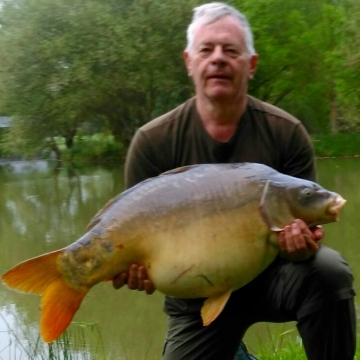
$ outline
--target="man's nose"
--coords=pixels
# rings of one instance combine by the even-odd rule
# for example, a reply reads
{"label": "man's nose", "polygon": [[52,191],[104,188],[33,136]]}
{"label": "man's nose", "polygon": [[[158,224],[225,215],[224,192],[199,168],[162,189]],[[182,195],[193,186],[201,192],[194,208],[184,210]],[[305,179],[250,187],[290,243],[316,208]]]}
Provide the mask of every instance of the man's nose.
{"label": "man's nose", "polygon": [[212,56],[212,62],[217,63],[221,63],[225,61],[225,55],[222,47],[221,46],[217,46],[213,49]]}

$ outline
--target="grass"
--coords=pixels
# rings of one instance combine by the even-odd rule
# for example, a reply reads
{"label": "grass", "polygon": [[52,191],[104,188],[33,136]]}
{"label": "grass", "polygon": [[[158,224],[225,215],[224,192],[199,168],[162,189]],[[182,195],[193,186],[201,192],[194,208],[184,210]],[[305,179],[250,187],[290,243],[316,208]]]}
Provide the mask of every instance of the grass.
{"label": "grass", "polygon": [[302,339],[298,336],[294,338],[294,332],[296,332],[295,328],[284,331],[277,334],[272,332],[267,325],[267,336],[271,340],[265,344],[261,339],[259,339],[257,348],[255,352],[257,357],[258,357],[262,360],[270,360],[274,359],[281,360],[301,360],[306,358],[302,344]]}
{"label": "grass", "polygon": [[[278,349],[274,352],[272,349],[266,348],[260,350],[255,353],[257,357],[261,360],[307,360],[302,344],[300,337],[296,342],[288,343],[284,343],[284,347]],[[360,360],[360,350],[357,350],[355,355],[354,360]]]}
{"label": "grass", "polygon": [[[302,340],[299,335],[294,335],[298,333],[297,332],[296,327],[279,333],[275,333],[267,326],[267,330],[268,332],[267,337],[271,341],[267,341],[265,345],[262,339],[258,339],[258,345],[254,347],[255,349],[250,352],[257,356],[261,360],[307,360],[303,346]],[[358,347],[355,355],[354,360],[360,360],[360,347]],[[358,333],[358,343],[360,340],[360,333]]]}

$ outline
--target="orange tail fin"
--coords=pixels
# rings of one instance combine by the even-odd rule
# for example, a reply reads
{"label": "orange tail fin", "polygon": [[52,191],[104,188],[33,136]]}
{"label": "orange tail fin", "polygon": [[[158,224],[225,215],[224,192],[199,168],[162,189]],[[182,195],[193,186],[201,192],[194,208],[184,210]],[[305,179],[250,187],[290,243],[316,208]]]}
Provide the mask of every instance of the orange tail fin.
{"label": "orange tail fin", "polygon": [[68,285],[57,266],[57,258],[63,250],[59,250],[26,261],[19,264],[10,270],[2,276],[2,280],[8,287],[13,288],[22,292],[38,294],[42,295],[41,307],[42,311],[41,320],[41,334],[44,341],[50,342],[56,339],[67,328],[89,289],[75,290]]}

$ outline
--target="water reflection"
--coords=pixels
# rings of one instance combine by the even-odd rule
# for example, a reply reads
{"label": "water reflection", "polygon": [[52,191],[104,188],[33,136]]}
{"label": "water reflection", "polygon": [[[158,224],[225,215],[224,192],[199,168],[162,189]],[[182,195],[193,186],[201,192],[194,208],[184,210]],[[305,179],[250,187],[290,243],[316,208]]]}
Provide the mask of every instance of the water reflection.
{"label": "water reflection", "polygon": [[[0,166],[0,254],[0,274],[24,259],[66,246],[81,236],[90,220],[103,205],[123,189],[123,174],[121,166],[84,168],[80,169],[62,169],[57,175],[50,171],[47,163],[15,163],[14,165]],[[96,359],[118,359],[135,360],[142,359],[151,360],[159,359],[166,327],[166,318],[162,311],[162,295],[157,293],[151,296],[123,289],[115,292],[108,282],[95,287],[85,299],[75,318],[77,322],[97,323],[101,330],[102,340],[93,332],[91,327],[83,328],[88,344],[92,345],[90,350]],[[353,268],[357,285],[360,272],[360,254],[358,210],[360,206],[360,193],[357,189],[360,178],[360,158],[351,159],[332,159],[318,161],[319,182],[325,187],[339,193],[348,200],[339,223],[326,225],[326,243],[341,252]],[[12,348],[9,344],[14,343],[14,337],[20,337],[26,343],[30,333],[35,344],[38,336],[39,300],[38,296],[22,295],[0,286],[0,359],[20,359],[19,348]],[[283,325],[278,326],[259,324],[251,328],[245,339],[250,346],[256,349],[259,339],[263,342],[269,341],[269,331],[274,335],[285,329]],[[80,351],[78,359],[86,359],[84,353]],[[71,325],[70,332],[76,332],[78,327]],[[23,334],[24,324],[28,334]]]}
{"label": "water reflection", "polygon": [[[64,169],[59,173],[55,174],[42,166],[40,171],[34,166],[21,164],[22,172],[19,165],[13,167],[7,166],[0,171],[0,245],[3,250],[0,254],[0,269],[1,273],[22,260],[66,246],[81,236],[90,220],[105,203],[123,189],[123,176],[122,167],[101,167],[85,168],[75,171],[71,169]],[[148,354],[146,359],[157,358],[161,351],[166,317],[162,313],[162,296],[157,294],[146,299],[146,295],[123,290],[114,291],[109,283],[99,285],[90,292],[76,316],[74,321],[88,323],[97,323],[101,329],[102,341],[89,330],[91,327],[80,327],[97,359],[110,359],[110,354],[115,359],[142,359]],[[22,341],[26,341],[30,333],[36,333],[31,342],[36,344],[38,335],[39,309],[39,297],[19,294],[0,287],[0,314],[7,314],[0,321],[7,324],[0,340],[0,359],[18,359],[19,348],[23,349]],[[14,342],[14,337],[20,341],[20,346],[15,346],[10,350],[9,344]],[[76,333],[80,325],[72,325],[69,329],[70,334]],[[106,349],[107,356],[101,349],[103,345]],[[12,328],[12,333],[8,335],[8,328]],[[7,304],[14,304],[10,310]],[[17,319],[16,323],[8,319]]]}

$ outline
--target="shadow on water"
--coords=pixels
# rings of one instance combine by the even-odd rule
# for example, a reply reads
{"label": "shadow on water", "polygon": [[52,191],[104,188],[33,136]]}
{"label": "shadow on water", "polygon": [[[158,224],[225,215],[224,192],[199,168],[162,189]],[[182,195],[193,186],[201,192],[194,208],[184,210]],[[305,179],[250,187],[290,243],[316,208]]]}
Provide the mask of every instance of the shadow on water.
{"label": "shadow on water", "polygon": [[[105,203],[123,190],[123,168],[117,165],[80,167],[65,167],[55,173],[52,165],[46,162],[16,162],[0,164],[0,261],[0,274],[22,260],[61,248],[71,243],[81,236],[90,220]],[[157,292],[151,296],[122,289],[116,292],[109,283],[102,283],[91,290],[75,317],[75,322],[82,324],[96,324],[102,335],[102,348],[97,340],[101,337],[89,328],[81,328],[85,334],[79,342],[85,343],[80,350],[72,339],[69,344],[73,355],[78,359],[86,359],[90,351],[93,359],[155,360],[160,358],[166,325],[166,318],[162,311],[163,296]],[[330,159],[318,161],[319,183],[331,190],[338,192],[348,200],[339,223],[326,225],[326,244],[341,252],[353,269],[355,277],[355,284],[358,289],[360,274],[360,243],[358,239],[360,228],[358,217],[360,205],[360,191],[358,191],[360,179],[360,158],[353,159]],[[20,294],[0,286],[0,360],[10,360],[26,358],[23,353],[21,358],[16,342],[38,344],[39,297]],[[245,340],[249,348],[256,351],[260,344],[279,342],[283,337],[295,339],[297,334],[292,323],[287,325],[257,324],[248,331]],[[78,330],[75,324],[70,326],[70,335]]]}

